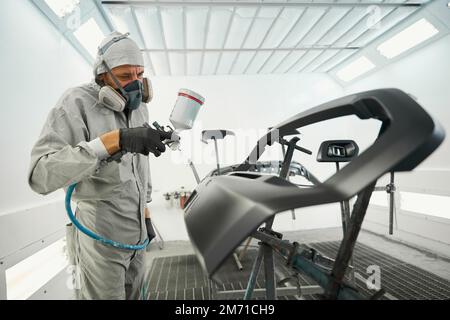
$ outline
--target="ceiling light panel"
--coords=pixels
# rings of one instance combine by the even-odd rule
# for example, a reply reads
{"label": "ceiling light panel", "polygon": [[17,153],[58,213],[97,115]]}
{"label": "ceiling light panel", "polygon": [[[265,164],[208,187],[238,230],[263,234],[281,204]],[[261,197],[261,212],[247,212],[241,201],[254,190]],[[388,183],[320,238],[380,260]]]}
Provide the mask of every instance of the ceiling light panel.
{"label": "ceiling light panel", "polygon": [[79,6],[80,1],[78,0],[45,0],[45,2],[59,18],[62,18],[72,13],[75,9],[75,8]]}
{"label": "ceiling light panel", "polygon": [[356,41],[353,42],[352,45],[359,46],[365,46],[373,40],[382,34],[417,10],[415,7],[399,7],[394,11],[384,18],[380,23],[373,25],[368,24],[369,27],[371,27],[367,32]]}
{"label": "ceiling light panel", "polygon": [[375,64],[365,56],[362,56],[346,65],[336,72],[336,76],[342,80],[348,82],[362,75],[375,68]]}
{"label": "ceiling light panel", "polygon": [[93,17],[84,23],[76,30],[73,33],[76,39],[82,44],[84,48],[88,51],[92,58],[95,58],[97,54],[99,44],[103,39],[105,35],[104,35],[99,26]]}
{"label": "ceiling light panel", "polygon": [[393,58],[406,51],[429,39],[435,35],[439,32],[430,22],[424,18],[422,18],[403,30],[398,33],[377,47],[377,50],[383,55],[388,58]]}

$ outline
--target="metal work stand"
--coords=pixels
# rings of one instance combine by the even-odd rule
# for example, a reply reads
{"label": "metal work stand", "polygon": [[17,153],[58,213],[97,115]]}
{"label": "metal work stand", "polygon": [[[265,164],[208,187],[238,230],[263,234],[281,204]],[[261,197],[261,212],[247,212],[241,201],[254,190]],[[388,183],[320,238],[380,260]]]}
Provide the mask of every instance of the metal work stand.
{"label": "metal work stand", "polygon": [[[275,300],[278,295],[286,295],[287,291],[296,293],[309,291],[307,294],[323,293],[321,286],[308,286],[308,288],[302,288],[299,284],[295,287],[277,289],[274,268],[274,260],[272,247],[264,241],[261,240],[257,258],[254,263],[244,297],[247,300],[252,298],[255,290],[256,279],[260,270],[262,261],[264,263],[265,285],[266,286],[265,293],[267,299],[271,300]],[[311,153],[307,150],[296,146],[297,142],[301,139],[294,137],[288,142],[283,141],[288,145],[287,152],[286,150],[280,173],[281,178],[288,179],[290,165],[295,149],[299,149],[304,152]],[[275,218],[272,218],[267,221],[264,229],[264,233],[275,235],[281,240],[281,235],[273,231],[272,226]]]}
{"label": "metal work stand", "polygon": [[390,183],[385,186],[374,187],[374,191],[384,191],[388,193],[389,195],[389,235],[393,235],[394,216],[396,216],[396,209],[395,194],[397,190],[394,179],[395,179],[394,172],[390,172]]}
{"label": "metal work stand", "polygon": [[354,247],[362,225],[376,181],[374,181],[362,191],[358,195],[351,217],[342,241],[331,273],[329,277],[324,296],[327,299],[338,299],[341,293],[343,280],[348,265],[353,254]]}
{"label": "metal work stand", "polygon": [[[286,155],[286,151],[285,144],[281,144],[282,150],[282,154],[284,159]],[[291,215],[293,220],[296,220],[295,209],[292,209],[291,211]],[[290,181],[289,180],[289,173],[286,178],[286,180]]]}
{"label": "metal work stand", "polygon": [[[348,227],[350,223],[350,204],[348,199],[341,202],[340,203],[341,213],[341,217],[343,234],[344,238],[348,229]],[[353,285],[357,285],[356,284],[355,272],[353,268],[351,275],[351,280]],[[340,167],[339,162],[335,162],[336,166],[336,172],[340,171]],[[354,265],[353,254],[350,259],[350,265],[352,266]]]}

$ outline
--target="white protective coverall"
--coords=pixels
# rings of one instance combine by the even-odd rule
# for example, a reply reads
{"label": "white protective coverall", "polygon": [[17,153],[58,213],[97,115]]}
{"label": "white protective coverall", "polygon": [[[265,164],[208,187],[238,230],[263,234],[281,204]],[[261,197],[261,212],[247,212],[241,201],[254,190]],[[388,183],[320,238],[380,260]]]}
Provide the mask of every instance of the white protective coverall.
{"label": "white protective coverall", "polygon": [[[139,127],[149,120],[147,106],[143,103],[127,117],[127,113],[113,111],[99,102],[99,91],[101,87],[97,83],[93,82],[66,91],[51,111],[39,137],[31,152],[31,161],[29,173],[29,185],[36,192],[44,195],[77,182],[72,200],[77,204],[75,215],[83,225],[103,237],[127,244],[140,244],[147,238],[144,213],[145,204],[151,201],[151,186],[148,155],[126,153],[119,162],[108,162],[98,155],[95,145],[99,143],[99,137],[105,133],[121,128],[132,127]],[[77,284],[76,297],[80,299],[139,299],[144,271],[144,251],[131,251],[107,246],[90,238],[68,224],[67,229],[67,243],[71,263],[75,264]],[[127,47],[126,55],[116,60],[108,61],[111,68],[123,64],[138,64],[130,52],[130,46],[122,41],[116,43],[123,47]],[[137,62],[144,63],[139,57]],[[110,50],[114,53],[114,46]]]}

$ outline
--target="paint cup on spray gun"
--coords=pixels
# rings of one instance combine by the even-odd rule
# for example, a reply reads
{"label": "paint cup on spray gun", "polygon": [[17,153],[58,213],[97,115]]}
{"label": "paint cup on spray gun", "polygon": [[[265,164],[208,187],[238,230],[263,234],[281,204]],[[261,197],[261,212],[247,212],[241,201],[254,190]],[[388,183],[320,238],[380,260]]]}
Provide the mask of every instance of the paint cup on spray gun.
{"label": "paint cup on spray gun", "polygon": [[[171,134],[171,138],[162,141],[173,150],[180,150],[180,138],[179,133],[184,130],[192,129],[194,123],[201,106],[203,105],[204,101],[203,97],[193,91],[186,89],[180,89],[178,95],[176,102],[169,119],[174,128],[167,126],[168,130],[166,130],[164,126],[160,126],[157,122],[152,122],[155,129]],[[143,126],[149,126],[147,123]]]}
{"label": "paint cup on spray gun", "polygon": [[[178,97],[169,119],[175,129],[174,132],[177,135],[184,130],[192,129],[194,123],[198,113],[205,100],[202,96],[195,92],[191,90],[187,89],[180,89],[178,93]],[[174,150],[179,149],[179,141],[175,141],[170,147]]]}

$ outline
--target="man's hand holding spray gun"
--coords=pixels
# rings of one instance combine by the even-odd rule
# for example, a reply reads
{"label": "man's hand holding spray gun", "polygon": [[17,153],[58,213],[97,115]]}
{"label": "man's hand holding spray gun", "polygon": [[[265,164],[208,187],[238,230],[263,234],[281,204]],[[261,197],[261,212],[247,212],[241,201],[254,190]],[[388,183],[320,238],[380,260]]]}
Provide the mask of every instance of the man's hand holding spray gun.
{"label": "man's hand holding spray gun", "polygon": [[179,150],[180,140],[179,132],[193,128],[193,125],[200,108],[204,102],[204,98],[198,94],[190,90],[184,89],[179,90],[178,97],[169,119],[174,128],[167,126],[167,131],[164,126],[160,126],[156,121],[153,124],[154,129],[146,122],[142,127],[132,128],[122,128],[102,136],[101,139],[111,156],[107,160],[108,162],[117,161],[127,152],[136,153],[140,153],[146,155],[152,153],[157,157],[166,150],[165,145],[169,146],[172,150]]}

